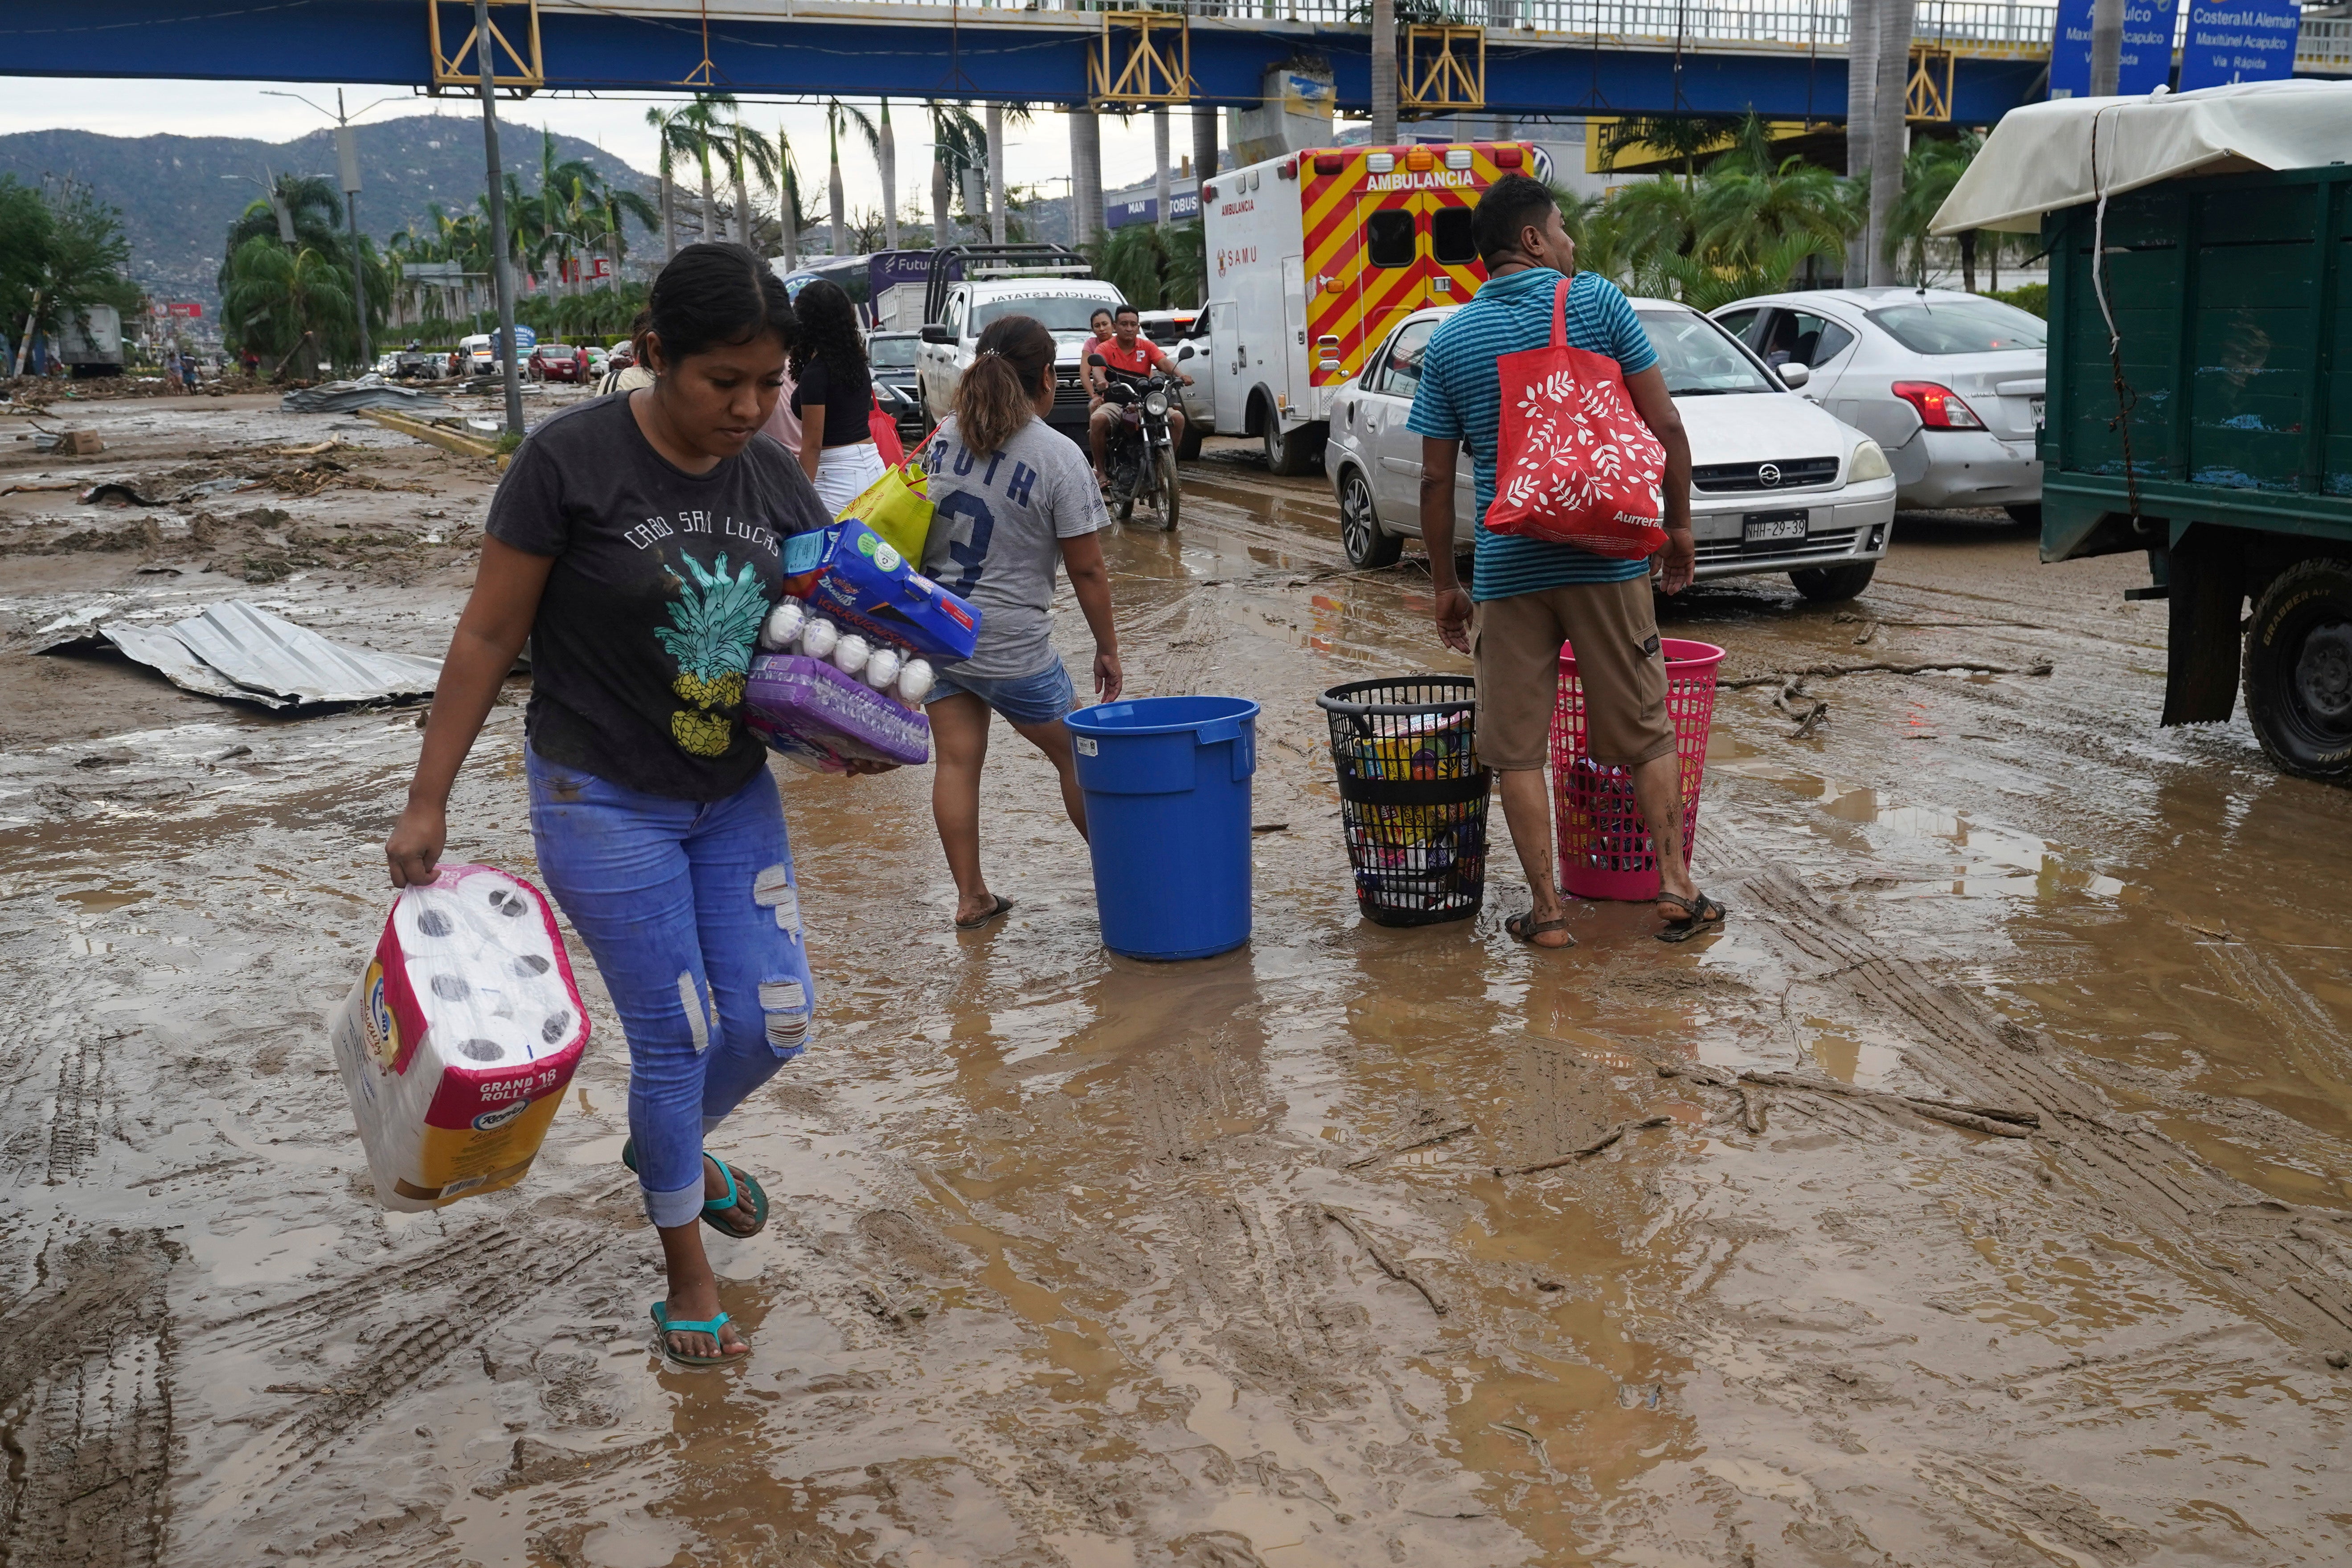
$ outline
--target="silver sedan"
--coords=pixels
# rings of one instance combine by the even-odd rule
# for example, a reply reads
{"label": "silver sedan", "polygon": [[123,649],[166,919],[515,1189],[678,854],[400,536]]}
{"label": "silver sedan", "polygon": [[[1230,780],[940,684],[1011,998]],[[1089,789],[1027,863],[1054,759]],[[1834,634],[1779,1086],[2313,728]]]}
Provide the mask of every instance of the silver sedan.
{"label": "silver sedan", "polygon": [[2031,313],[1981,296],[1935,289],[1879,288],[1784,293],[1753,297],[1713,311],[1713,318],[1773,366],[1807,366],[1801,395],[1873,437],[1885,452],[1899,483],[1898,504],[1905,508],[2004,507],[2021,522],[2038,522],[2042,484],[2036,437],[2043,419],[2046,323]]}

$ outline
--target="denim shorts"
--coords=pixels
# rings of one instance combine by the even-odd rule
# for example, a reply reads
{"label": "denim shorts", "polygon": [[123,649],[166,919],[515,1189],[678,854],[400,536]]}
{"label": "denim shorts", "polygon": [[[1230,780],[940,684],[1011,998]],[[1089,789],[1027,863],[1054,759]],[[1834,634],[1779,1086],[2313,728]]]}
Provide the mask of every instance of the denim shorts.
{"label": "denim shorts", "polygon": [[978,697],[991,708],[1016,724],[1037,725],[1057,721],[1077,707],[1073,681],[1057,654],[1047,666],[1034,674],[1022,678],[994,679],[958,674],[953,666],[940,672],[926,700],[927,705],[966,691]]}

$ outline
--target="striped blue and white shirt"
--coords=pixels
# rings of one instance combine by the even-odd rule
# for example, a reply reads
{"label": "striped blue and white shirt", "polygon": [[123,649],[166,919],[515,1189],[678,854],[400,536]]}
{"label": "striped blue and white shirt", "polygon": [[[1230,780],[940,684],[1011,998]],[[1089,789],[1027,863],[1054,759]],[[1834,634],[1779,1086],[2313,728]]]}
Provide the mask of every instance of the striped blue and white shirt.
{"label": "striped blue and white shirt", "polygon": [[[1485,282],[1474,299],[1444,321],[1431,338],[1407,428],[1426,437],[1466,439],[1474,460],[1475,561],[1471,594],[1482,602],[1571,584],[1623,581],[1647,574],[1648,562],[1601,556],[1571,546],[1488,531],[1483,521],[1494,497],[1502,399],[1497,361],[1502,355],[1544,346],[1550,341],[1553,295],[1561,275],[1549,268],[1533,268]],[[1597,273],[1578,272],[1571,285],[1564,310],[1566,341],[1570,346],[1612,356],[1628,378],[1655,364],[1658,358],[1622,290]]]}

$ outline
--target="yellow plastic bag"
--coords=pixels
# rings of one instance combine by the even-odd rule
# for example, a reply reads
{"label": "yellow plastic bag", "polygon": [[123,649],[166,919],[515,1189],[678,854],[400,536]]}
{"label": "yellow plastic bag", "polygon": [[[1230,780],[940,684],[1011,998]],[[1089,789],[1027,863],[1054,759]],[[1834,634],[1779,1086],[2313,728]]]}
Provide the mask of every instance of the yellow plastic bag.
{"label": "yellow plastic bag", "polygon": [[919,464],[910,459],[901,467],[889,468],[864,490],[840,513],[836,521],[858,520],[919,569],[935,506],[927,494],[927,476]]}

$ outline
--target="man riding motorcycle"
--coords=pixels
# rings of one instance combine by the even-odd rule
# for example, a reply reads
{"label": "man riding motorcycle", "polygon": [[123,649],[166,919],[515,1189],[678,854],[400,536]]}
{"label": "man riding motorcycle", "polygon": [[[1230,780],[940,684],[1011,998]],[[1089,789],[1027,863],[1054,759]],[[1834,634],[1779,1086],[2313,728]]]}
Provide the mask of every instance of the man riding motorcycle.
{"label": "man riding motorcycle", "polygon": [[[1134,305],[1123,304],[1116,310],[1112,340],[1087,345],[1088,361],[1099,356],[1105,367],[1141,379],[1156,370],[1191,386],[1193,378],[1180,370],[1158,346],[1139,334],[1139,312]],[[1090,390],[1089,434],[1094,469],[1098,485],[1107,484],[1105,467],[1109,436],[1122,417],[1121,409],[1091,386],[1095,378],[1089,375]],[[1172,439],[1181,447],[1186,422],[1180,407],[1171,406],[1168,414]]]}

